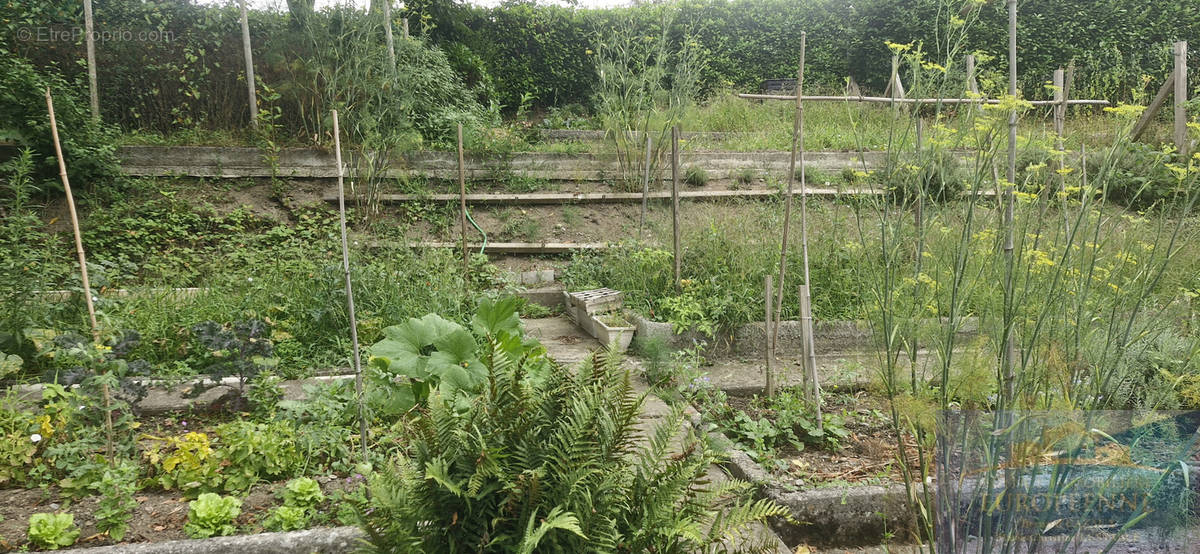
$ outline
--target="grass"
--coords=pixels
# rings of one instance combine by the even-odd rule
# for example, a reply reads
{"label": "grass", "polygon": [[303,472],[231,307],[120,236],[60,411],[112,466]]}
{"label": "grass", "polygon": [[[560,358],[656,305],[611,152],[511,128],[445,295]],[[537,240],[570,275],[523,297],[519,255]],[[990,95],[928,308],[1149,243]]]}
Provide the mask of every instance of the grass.
{"label": "grass", "polygon": [[[687,246],[682,265],[684,290],[676,292],[672,283],[670,212],[662,208],[650,210],[648,224],[649,236],[645,244],[624,243],[610,251],[578,255],[565,273],[570,290],[606,286],[626,291],[627,303],[644,314],[665,321],[691,321],[722,329],[762,319],[762,286],[764,275],[777,272],[779,236],[783,211],[781,202],[743,202],[718,204],[690,203],[681,219],[681,243]],[[862,319],[870,315],[868,276],[882,267],[874,253],[881,251],[881,234],[864,226],[871,222],[872,205],[861,201],[813,200],[809,204],[810,261],[813,284],[813,309],[817,319]],[[931,230],[925,237],[927,258],[936,261],[939,271],[949,271],[958,248],[958,230],[968,223],[963,214],[966,200],[926,208],[926,221]],[[1134,251],[1145,251],[1136,237],[1154,236],[1158,224],[1150,219],[1127,218],[1128,210],[1109,206],[1097,217],[1106,220],[1108,240],[1099,245],[1095,256],[1107,261]],[[1195,226],[1189,221],[1188,240],[1182,241],[1176,256],[1154,291],[1154,302],[1165,305],[1174,301],[1179,291],[1200,288],[1200,245],[1194,240]],[[994,203],[976,205],[971,224],[980,228],[993,227],[1002,215]],[[971,314],[992,308],[995,291],[979,288],[965,300]],[[800,245],[793,239],[789,249],[789,281],[795,284],[802,273]],[[994,248],[995,237],[981,230],[970,245],[973,257],[983,256]],[[1027,213],[1020,225],[1033,226],[1038,221],[1063,221],[1061,212]],[[1043,232],[1043,244],[1023,243],[1025,261],[1045,254],[1050,235]],[[798,300],[793,291],[785,289],[784,318],[798,319]],[[917,265],[909,256],[894,271],[899,275],[917,275]],[[949,273],[933,273],[928,261],[923,270],[937,283],[952,279]],[[1114,280],[1134,267],[1105,264]],[[943,307],[950,302],[944,288],[937,295]],[[799,235],[799,223],[793,219],[792,239]],[[913,229],[902,230],[911,246]],[[947,314],[941,306],[928,316]],[[1104,290],[1094,292],[1101,297],[1110,297]]]}
{"label": "grass", "polygon": [[[790,149],[794,104],[783,101],[758,101],[742,99],[726,92],[691,107],[682,115],[681,128],[686,132],[716,132],[727,133],[721,137],[692,136],[683,140],[681,146],[685,150],[765,151],[785,151]],[[807,150],[888,150],[890,132],[899,125],[908,125],[908,131],[890,138],[892,149],[911,148],[915,140],[911,118],[902,113],[897,117],[890,106],[878,104],[827,102],[810,102],[805,105],[805,145]],[[178,145],[243,146],[254,141],[229,131],[194,128],[183,128],[170,134],[133,132],[122,135],[121,144],[174,146]],[[1083,144],[1095,152],[1112,142],[1111,120],[1097,108],[1074,107],[1066,121],[1066,148],[1076,150]],[[527,142],[507,133],[494,146],[487,143],[491,135],[482,134],[475,145],[479,151],[527,151],[566,154],[607,153],[612,149],[607,142],[579,140]],[[1020,125],[1021,136],[1049,137],[1054,133],[1050,108],[1040,108],[1023,116]],[[1156,120],[1146,130],[1145,141],[1170,141],[1170,125]],[[964,111],[947,110],[950,120],[941,122],[948,127],[956,127],[955,119],[963,116]],[[927,114],[924,121],[927,129],[939,123]],[[513,183],[515,192],[529,184]]]}
{"label": "grass", "polygon": [[686,169],[683,181],[687,185],[695,187],[702,187],[708,184],[709,180],[709,175],[707,171],[700,167],[696,166],[691,166]]}

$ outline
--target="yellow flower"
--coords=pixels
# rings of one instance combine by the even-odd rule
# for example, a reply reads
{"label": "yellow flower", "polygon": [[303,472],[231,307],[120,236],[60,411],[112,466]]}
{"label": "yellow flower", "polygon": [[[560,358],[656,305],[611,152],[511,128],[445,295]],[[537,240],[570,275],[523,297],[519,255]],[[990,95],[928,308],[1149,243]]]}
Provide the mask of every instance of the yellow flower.
{"label": "yellow flower", "polygon": [[1047,253],[1043,251],[1034,249],[1030,252],[1033,257],[1033,265],[1036,267],[1051,267],[1055,265],[1055,261],[1049,257]]}
{"label": "yellow flower", "polygon": [[1112,107],[1104,107],[1103,109],[1106,113],[1110,113],[1120,118],[1127,119],[1137,118],[1145,110],[1145,106],[1119,103],[1118,106]]}

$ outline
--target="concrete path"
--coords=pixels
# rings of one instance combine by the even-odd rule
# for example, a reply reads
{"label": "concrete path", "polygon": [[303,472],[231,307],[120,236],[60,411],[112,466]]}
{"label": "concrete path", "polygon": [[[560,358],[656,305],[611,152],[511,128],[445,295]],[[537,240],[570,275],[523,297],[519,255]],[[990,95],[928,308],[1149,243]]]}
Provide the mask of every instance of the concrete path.
{"label": "concrete path", "polygon": [[[816,355],[817,369],[822,388],[827,391],[842,389],[861,389],[880,381],[882,361],[878,352],[862,350],[858,351],[842,351]],[[703,367],[713,386],[734,395],[745,396],[763,393],[765,359],[738,357],[717,359],[711,365]],[[802,385],[803,371],[800,357],[779,355],[775,364],[776,382],[785,387]],[[923,350],[917,356],[918,372],[932,376],[938,361],[936,353]],[[900,364],[899,373],[906,376],[910,373],[908,361],[905,357]]]}

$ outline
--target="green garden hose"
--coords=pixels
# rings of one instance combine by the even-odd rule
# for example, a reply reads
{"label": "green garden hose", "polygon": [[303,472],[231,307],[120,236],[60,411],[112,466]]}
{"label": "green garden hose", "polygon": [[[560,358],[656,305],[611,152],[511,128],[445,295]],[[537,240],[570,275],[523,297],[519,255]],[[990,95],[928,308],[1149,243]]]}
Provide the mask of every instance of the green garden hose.
{"label": "green garden hose", "polygon": [[480,252],[480,254],[483,254],[485,250],[488,243],[488,239],[486,234],[474,220],[471,216],[469,211],[464,209],[464,212],[467,219],[482,236],[483,237]]}

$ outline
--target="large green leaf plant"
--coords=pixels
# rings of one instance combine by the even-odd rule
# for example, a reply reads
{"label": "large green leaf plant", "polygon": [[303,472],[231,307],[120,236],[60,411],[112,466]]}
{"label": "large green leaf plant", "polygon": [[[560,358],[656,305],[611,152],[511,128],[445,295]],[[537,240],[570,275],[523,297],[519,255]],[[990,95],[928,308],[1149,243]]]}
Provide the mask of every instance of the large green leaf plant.
{"label": "large green leaf plant", "polygon": [[545,367],[545,351],[535,340],[525,338],[517,312],[518,299],[510,297],[502,299],[485,298],[481,300],[468,328],[432,313],[382,330],[385,338],[369,348],[369,401],[379,417],[397,416],[428,402],[431,390],[465,408],[487,380],[488,369],[480,357],[480,345],[490,339],[498,343],[502,351],[516,359],[525,357],[536,358],[541,362],[530,367]]}

